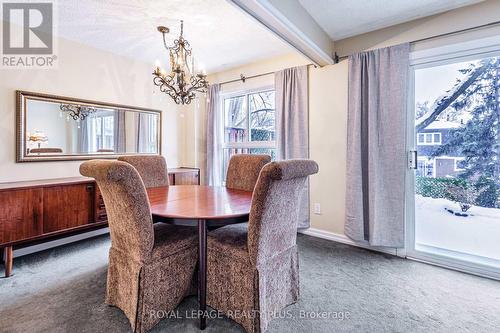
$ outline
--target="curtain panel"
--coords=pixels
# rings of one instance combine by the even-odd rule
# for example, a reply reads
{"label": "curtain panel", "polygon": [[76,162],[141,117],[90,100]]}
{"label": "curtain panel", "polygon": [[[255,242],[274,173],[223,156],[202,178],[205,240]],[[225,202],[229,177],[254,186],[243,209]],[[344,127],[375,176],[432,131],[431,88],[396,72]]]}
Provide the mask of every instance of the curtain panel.
{"label": "curtain panel", "polygon": [[117,110],[114,114],[114,153],[126,153],[126,135],[125,111],[121,110]]}
{"label": "curtain panel", "polygon": [[89,118],[87,118],[80,122],[80,128],[79,128],[77,133],[78,133],[77,139],[78,151],[80,154],[84,154],[88,153],[90,148],[89,127],[93,127],[89,123]]}
{"label": "curtain panel", "polygon": [[[308,66],[301,66],[282,70],[275,73],[276,122],[277,158],[281,160],[299,158],[309,158],[309,136],[308,129],[309,125],[308,106]],[[304,229],[309,228],[309,180],[303,189],[299,208],[299,214],[298,229]]]}
{"label": "curtain panel", "polygon": [[409,43],[400,45],[356,54],[349,57],[348,133],[347,142],[347,174],[345,234],[353,240],[367,243],[373,246],[404,247],[404,210],[406,159],[406,115],[409,63]]}
{"label": "curtain panel", "polygon": [[220,110],[220,84],[211,84],[208,90],[206,102],[206,116],[207,114],[206,125],[207,131],[206,135],[207,141],[206,140],[207,161],[206,184],[211,185],[216,185],[218,186],[222,184],[221,166],[222,164],[221,157],[222,153],[220,149],[219,138],[220,132],[218,119]]}
{"label": "curtain panel", "polygon": [[145,153],[150,152],[149,141],[149,137],[150,133],[148,123],[149,115],[144,113],[136,113],[136,127],[137,131],[136,146],[136,152],[141,153]]}

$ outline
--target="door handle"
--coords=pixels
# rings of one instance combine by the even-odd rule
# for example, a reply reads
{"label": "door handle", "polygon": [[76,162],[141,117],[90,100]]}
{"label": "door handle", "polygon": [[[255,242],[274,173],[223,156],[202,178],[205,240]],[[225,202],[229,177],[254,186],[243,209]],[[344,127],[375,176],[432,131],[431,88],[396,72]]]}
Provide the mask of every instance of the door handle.
{"label": "door handle", "polygon": [[417,163],[418,159],[418,155],[416,150],[412,150],[408,151],[408,168],[411,169],[416,170],[418,167]]}

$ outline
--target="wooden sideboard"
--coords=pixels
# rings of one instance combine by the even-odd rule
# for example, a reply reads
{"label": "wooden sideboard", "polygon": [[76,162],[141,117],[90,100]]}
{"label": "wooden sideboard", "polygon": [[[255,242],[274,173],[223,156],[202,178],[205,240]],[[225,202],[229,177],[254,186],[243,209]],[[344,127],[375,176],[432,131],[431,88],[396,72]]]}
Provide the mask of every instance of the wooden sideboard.
{"label": "wooden sideboard", "polygon": [[[5,264],[5,276],[9,277],[12,271],[14,246],[25,246],[89,231],[107,226],[107,216],[103,200],[98,187],[92,178],[82,177],[73,177],[45,180],[28,181],[5,183],[0,183],[0,249],[4,250]],[[170,185],[200,185],[199,169],[191,168],[177,168],[169,170]]]}

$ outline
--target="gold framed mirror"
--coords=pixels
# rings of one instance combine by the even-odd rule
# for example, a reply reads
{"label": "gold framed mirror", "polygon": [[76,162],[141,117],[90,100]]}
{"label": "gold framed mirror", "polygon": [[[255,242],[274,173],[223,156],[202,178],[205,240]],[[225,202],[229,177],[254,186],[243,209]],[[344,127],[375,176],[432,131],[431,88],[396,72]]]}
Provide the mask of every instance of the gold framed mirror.
{"label": "gold framed mirror", "polygon": [[17,102],[16,129],[17,137],[16,162],[58,161],[81,160],[99,158],[115,158],[121,155],[150,154],[161,154],[161,111],[151,109],[79,99],[24,91],[16,91]]}

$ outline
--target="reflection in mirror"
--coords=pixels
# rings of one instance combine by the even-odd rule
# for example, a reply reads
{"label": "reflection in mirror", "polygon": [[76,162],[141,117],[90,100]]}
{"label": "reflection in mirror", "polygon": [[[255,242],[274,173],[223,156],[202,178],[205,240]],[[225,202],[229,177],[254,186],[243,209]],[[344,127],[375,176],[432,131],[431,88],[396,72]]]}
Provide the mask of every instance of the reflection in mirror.
{"label": "reflection in mirror", "polygon": [[24,121],[23,150],[23,157],[28,160],[35,160],[39,158],[68,159],[75,157],[80,159],[87,158],[91,155],[109,157],[114,155],[143,153],[148,154],[158,154],[160,150],[160,113],[156,111],[106,105],[79,103],[72,101],[25,96],[22,100],[21,117]]}

